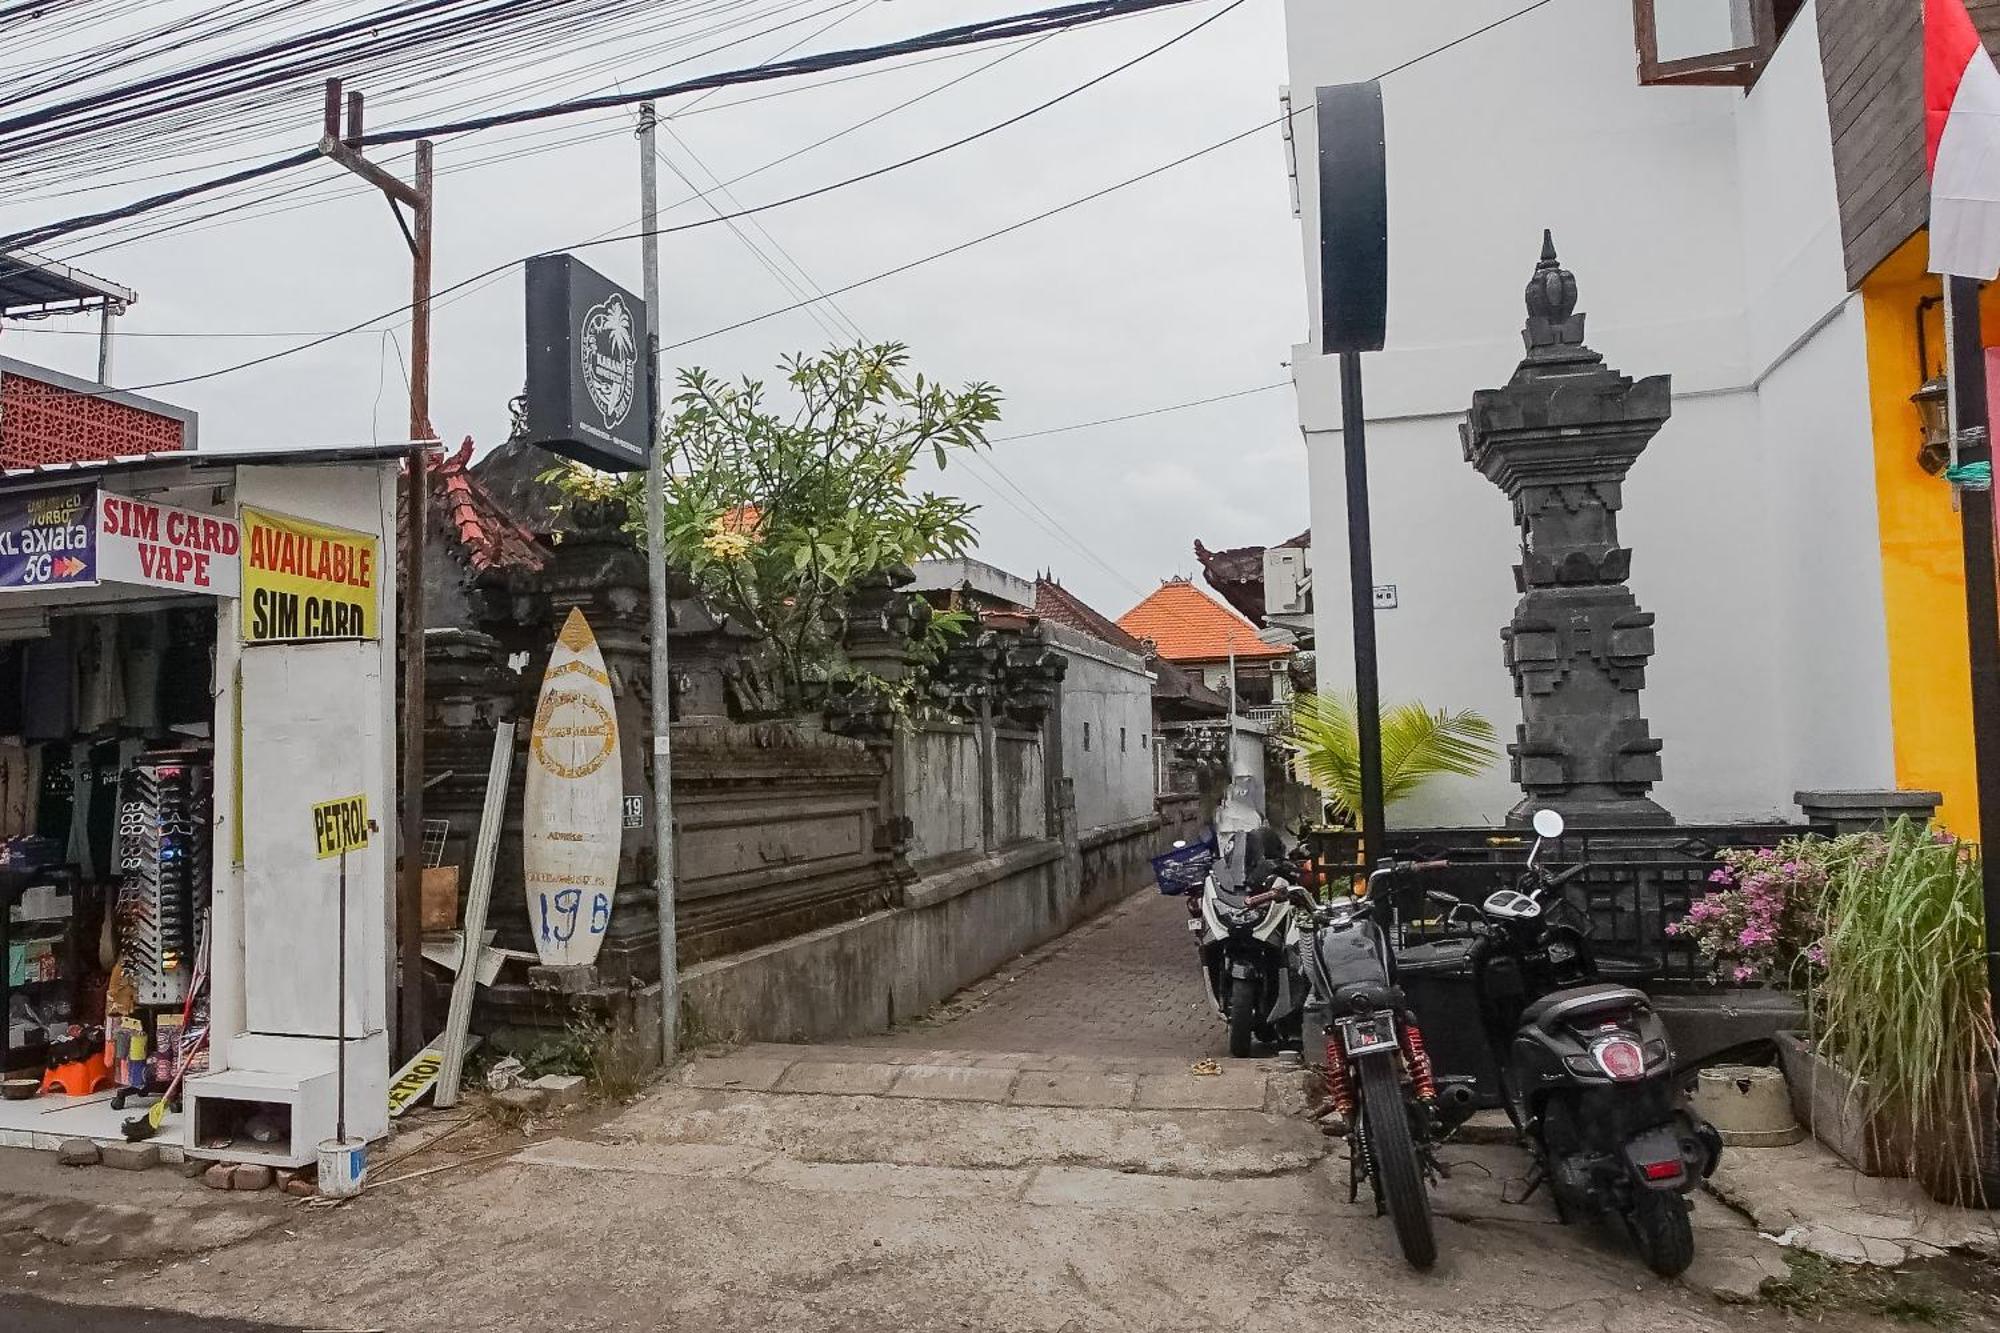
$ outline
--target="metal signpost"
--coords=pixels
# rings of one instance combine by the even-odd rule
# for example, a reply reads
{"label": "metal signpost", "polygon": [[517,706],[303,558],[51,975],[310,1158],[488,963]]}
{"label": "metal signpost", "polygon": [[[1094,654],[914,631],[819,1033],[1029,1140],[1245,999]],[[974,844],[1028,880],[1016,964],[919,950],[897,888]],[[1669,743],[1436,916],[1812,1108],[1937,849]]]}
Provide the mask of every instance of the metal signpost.
{"label": "metal signpost", "polygon": [[1379,81],[1317,88],[1322,310],[1322,352],[1340,357],[1358,752],[1364,858],[1381,857],[1386,833],[1381,770],[1380,710],[1370,516],[1360,353],[1384,347],[1387,279],[1387,208],[1383,104]]}
{"label": "metal signpost", "polygon": [[649,101],[640,107],[638,133],[641,155],[643,279],[647,338],[647,423],[651,443],[645,485],[650,623],[655,880],[658,911],[658,943],[661,980],[661,1048],[663,1064],[671,1064],[678,1050],[679,991],[671,780],[671,678],[669,656],[669,605],[664,544],[664,456],[658,437],[663,416],[659,356],[659,291],[656,117],[655,105]]}

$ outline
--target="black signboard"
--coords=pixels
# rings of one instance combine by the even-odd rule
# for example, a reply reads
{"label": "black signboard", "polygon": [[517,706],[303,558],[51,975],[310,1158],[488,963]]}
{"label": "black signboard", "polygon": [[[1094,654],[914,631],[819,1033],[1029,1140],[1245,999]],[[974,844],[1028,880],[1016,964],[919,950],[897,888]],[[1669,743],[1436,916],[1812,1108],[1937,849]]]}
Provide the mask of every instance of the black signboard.
{"label": "black signboard", "polygon": [[618,471],[643,470],[648,464],[650,441],[646,364],[646,311],[643,301],[569,255],[540,255],[526,264],[527,359],[526,414],[528,442],[600,469]]}

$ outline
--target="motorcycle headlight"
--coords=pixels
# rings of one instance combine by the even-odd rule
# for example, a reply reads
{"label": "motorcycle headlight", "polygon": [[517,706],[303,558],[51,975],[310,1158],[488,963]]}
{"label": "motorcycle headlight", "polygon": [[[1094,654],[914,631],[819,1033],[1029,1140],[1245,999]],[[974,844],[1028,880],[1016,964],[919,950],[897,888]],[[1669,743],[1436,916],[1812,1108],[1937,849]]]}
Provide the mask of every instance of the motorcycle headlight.
{"label": "motorcycle headlight", "polygon": [[1255,924],[1261,919],[1263,914],[1258,908],[1222,908],[1218,914],[1227,925],[1239,927],[1247,927]]}

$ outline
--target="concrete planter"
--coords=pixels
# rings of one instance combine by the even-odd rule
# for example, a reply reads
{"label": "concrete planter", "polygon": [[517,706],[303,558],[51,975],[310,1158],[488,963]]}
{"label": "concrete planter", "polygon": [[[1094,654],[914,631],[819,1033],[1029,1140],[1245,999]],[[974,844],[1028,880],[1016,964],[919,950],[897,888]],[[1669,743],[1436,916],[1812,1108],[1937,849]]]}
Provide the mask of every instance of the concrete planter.
{"label": "concrete planter", "polygon": [[[1973,1205],[1979,1197],[2000,1199],[2000,1146],[1991,1130],[1981,1136],[1973,1163],[1952,1162],[1914,1149],[1909,1127],[1893,1117],[1865,1112],[1868,1085],[1816,1054],[1804,1033],[1778,1033],[1776,1039],[1796,1117],[1828,1148],[1866,1176],[1903,1177],[1911,1174],[1904,1164],[1916,1162],[1916,1176],[1927,1193],[1945,1203]],[[1983,1079],[1980,1091],[1981,1121],[1991,1127],[2000,1113],[2000,1093],[1991,1079]]]}
{"label": "concrete planter", "polygon": [[1907,1131],[1865,1111],[1868,1086],[1814,1052],[1804,1033],[1784,1032],[1775,1036],[1795,1115],[1819,1141],[1865,1176],[1905,1176],[1902,1164],[1910,1159],[1910,1141]]}

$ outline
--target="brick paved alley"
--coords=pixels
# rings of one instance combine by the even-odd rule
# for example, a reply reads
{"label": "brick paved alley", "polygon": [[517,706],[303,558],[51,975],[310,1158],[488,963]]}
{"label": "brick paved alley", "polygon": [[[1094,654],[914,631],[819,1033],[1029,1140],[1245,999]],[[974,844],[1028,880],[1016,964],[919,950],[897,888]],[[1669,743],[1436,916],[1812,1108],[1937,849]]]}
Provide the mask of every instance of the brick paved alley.
{"label": "brick paved alley", "polygon": [[1198,971],[1184,900],[1146,889],[1064,937],[1012,963],[960,995],[929,1018],[890,1035],[860,1043],[911,1048],[938,1047],[971,1051],[1195,1059],[1226,1054],[1226,1031],[1209,1002]]}

